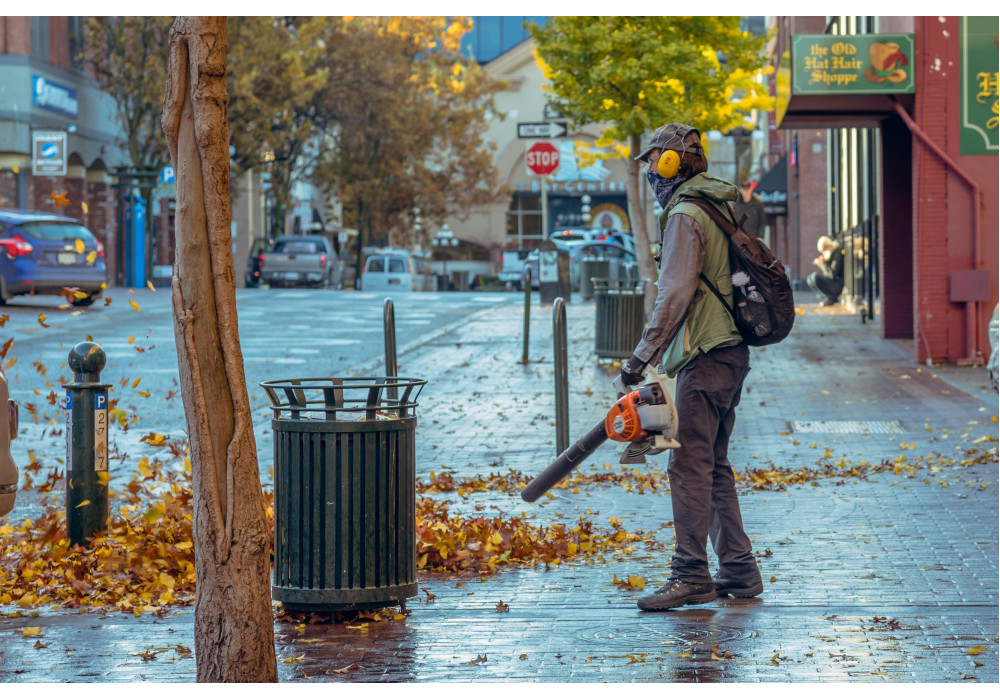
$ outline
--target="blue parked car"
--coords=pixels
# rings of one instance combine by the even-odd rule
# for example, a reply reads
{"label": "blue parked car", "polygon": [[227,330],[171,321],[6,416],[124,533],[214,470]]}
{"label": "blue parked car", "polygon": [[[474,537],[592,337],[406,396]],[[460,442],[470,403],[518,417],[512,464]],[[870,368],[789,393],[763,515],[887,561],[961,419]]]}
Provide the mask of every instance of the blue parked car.
{"label": "blue parked car", "polygon": [[0,209],[0,306],[17,295],[40,294],[67,295],[66,289],[79,290],[70,301],[75,306],[89,306],[100,296],[106,281],[106,269],[103,246],[82,223],[72,218],[41,212],[7,209]]}

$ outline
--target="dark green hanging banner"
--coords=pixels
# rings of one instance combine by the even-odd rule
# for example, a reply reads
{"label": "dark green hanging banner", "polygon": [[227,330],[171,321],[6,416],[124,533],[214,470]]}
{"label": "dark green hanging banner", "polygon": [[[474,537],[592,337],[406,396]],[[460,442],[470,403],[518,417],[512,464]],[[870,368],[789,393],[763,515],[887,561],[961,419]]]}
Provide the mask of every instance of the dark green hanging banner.
{"label": "dark green hanging banner", "polygon": [[998,121],[1000,117],[1000,105],[998,98],[998,39],[1000,34],[1000,17],[960,17],[961,112],[961,127],[960,150],[962,155],[998,155]]}

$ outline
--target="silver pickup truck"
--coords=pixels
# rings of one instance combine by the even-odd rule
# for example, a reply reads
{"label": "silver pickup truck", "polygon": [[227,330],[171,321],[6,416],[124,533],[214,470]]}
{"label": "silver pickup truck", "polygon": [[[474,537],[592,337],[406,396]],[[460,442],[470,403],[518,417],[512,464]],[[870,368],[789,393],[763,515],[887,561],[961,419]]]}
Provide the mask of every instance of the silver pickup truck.
{"label": "silver pickup truck", "polygon": [[329,242],[323,236],[280,236],[275,241],[271,249],[263,253],[260,263],[260,280],[271,286],[292,285],[306,285],[320,287],[337,287],[340,282],[339,262]]}

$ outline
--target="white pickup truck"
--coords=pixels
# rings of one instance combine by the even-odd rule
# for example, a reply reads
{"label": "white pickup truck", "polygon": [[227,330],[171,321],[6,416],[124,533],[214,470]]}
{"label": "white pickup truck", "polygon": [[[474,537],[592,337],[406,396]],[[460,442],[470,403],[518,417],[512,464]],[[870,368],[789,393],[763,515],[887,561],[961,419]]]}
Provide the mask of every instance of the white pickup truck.
{"label": "white pickup truck", "polygon": [[260,280],[273,287],[283,285],[306,285],[320,287],[335,287],[340,283],[339,263],[330,243],[323,236],[280,236],[275,241],[271,249],[263,253],[260,262]]}

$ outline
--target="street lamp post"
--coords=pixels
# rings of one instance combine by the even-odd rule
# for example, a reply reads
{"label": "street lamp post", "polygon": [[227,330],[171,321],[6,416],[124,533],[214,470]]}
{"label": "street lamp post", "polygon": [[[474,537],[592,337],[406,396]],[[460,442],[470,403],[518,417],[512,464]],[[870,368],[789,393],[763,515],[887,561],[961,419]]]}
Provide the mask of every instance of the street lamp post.
{"label": "street lamp post", "polygon": [[436,233],[432,240],[432,244],[441,247],[443,254],[443,276],[445,277],[446,283],[450,285],[448,281],[447,268],[447,261],[449,254],[447,250],[448,246],[454,247],[458,245],[458,240],[450,229],[446,222]]}

